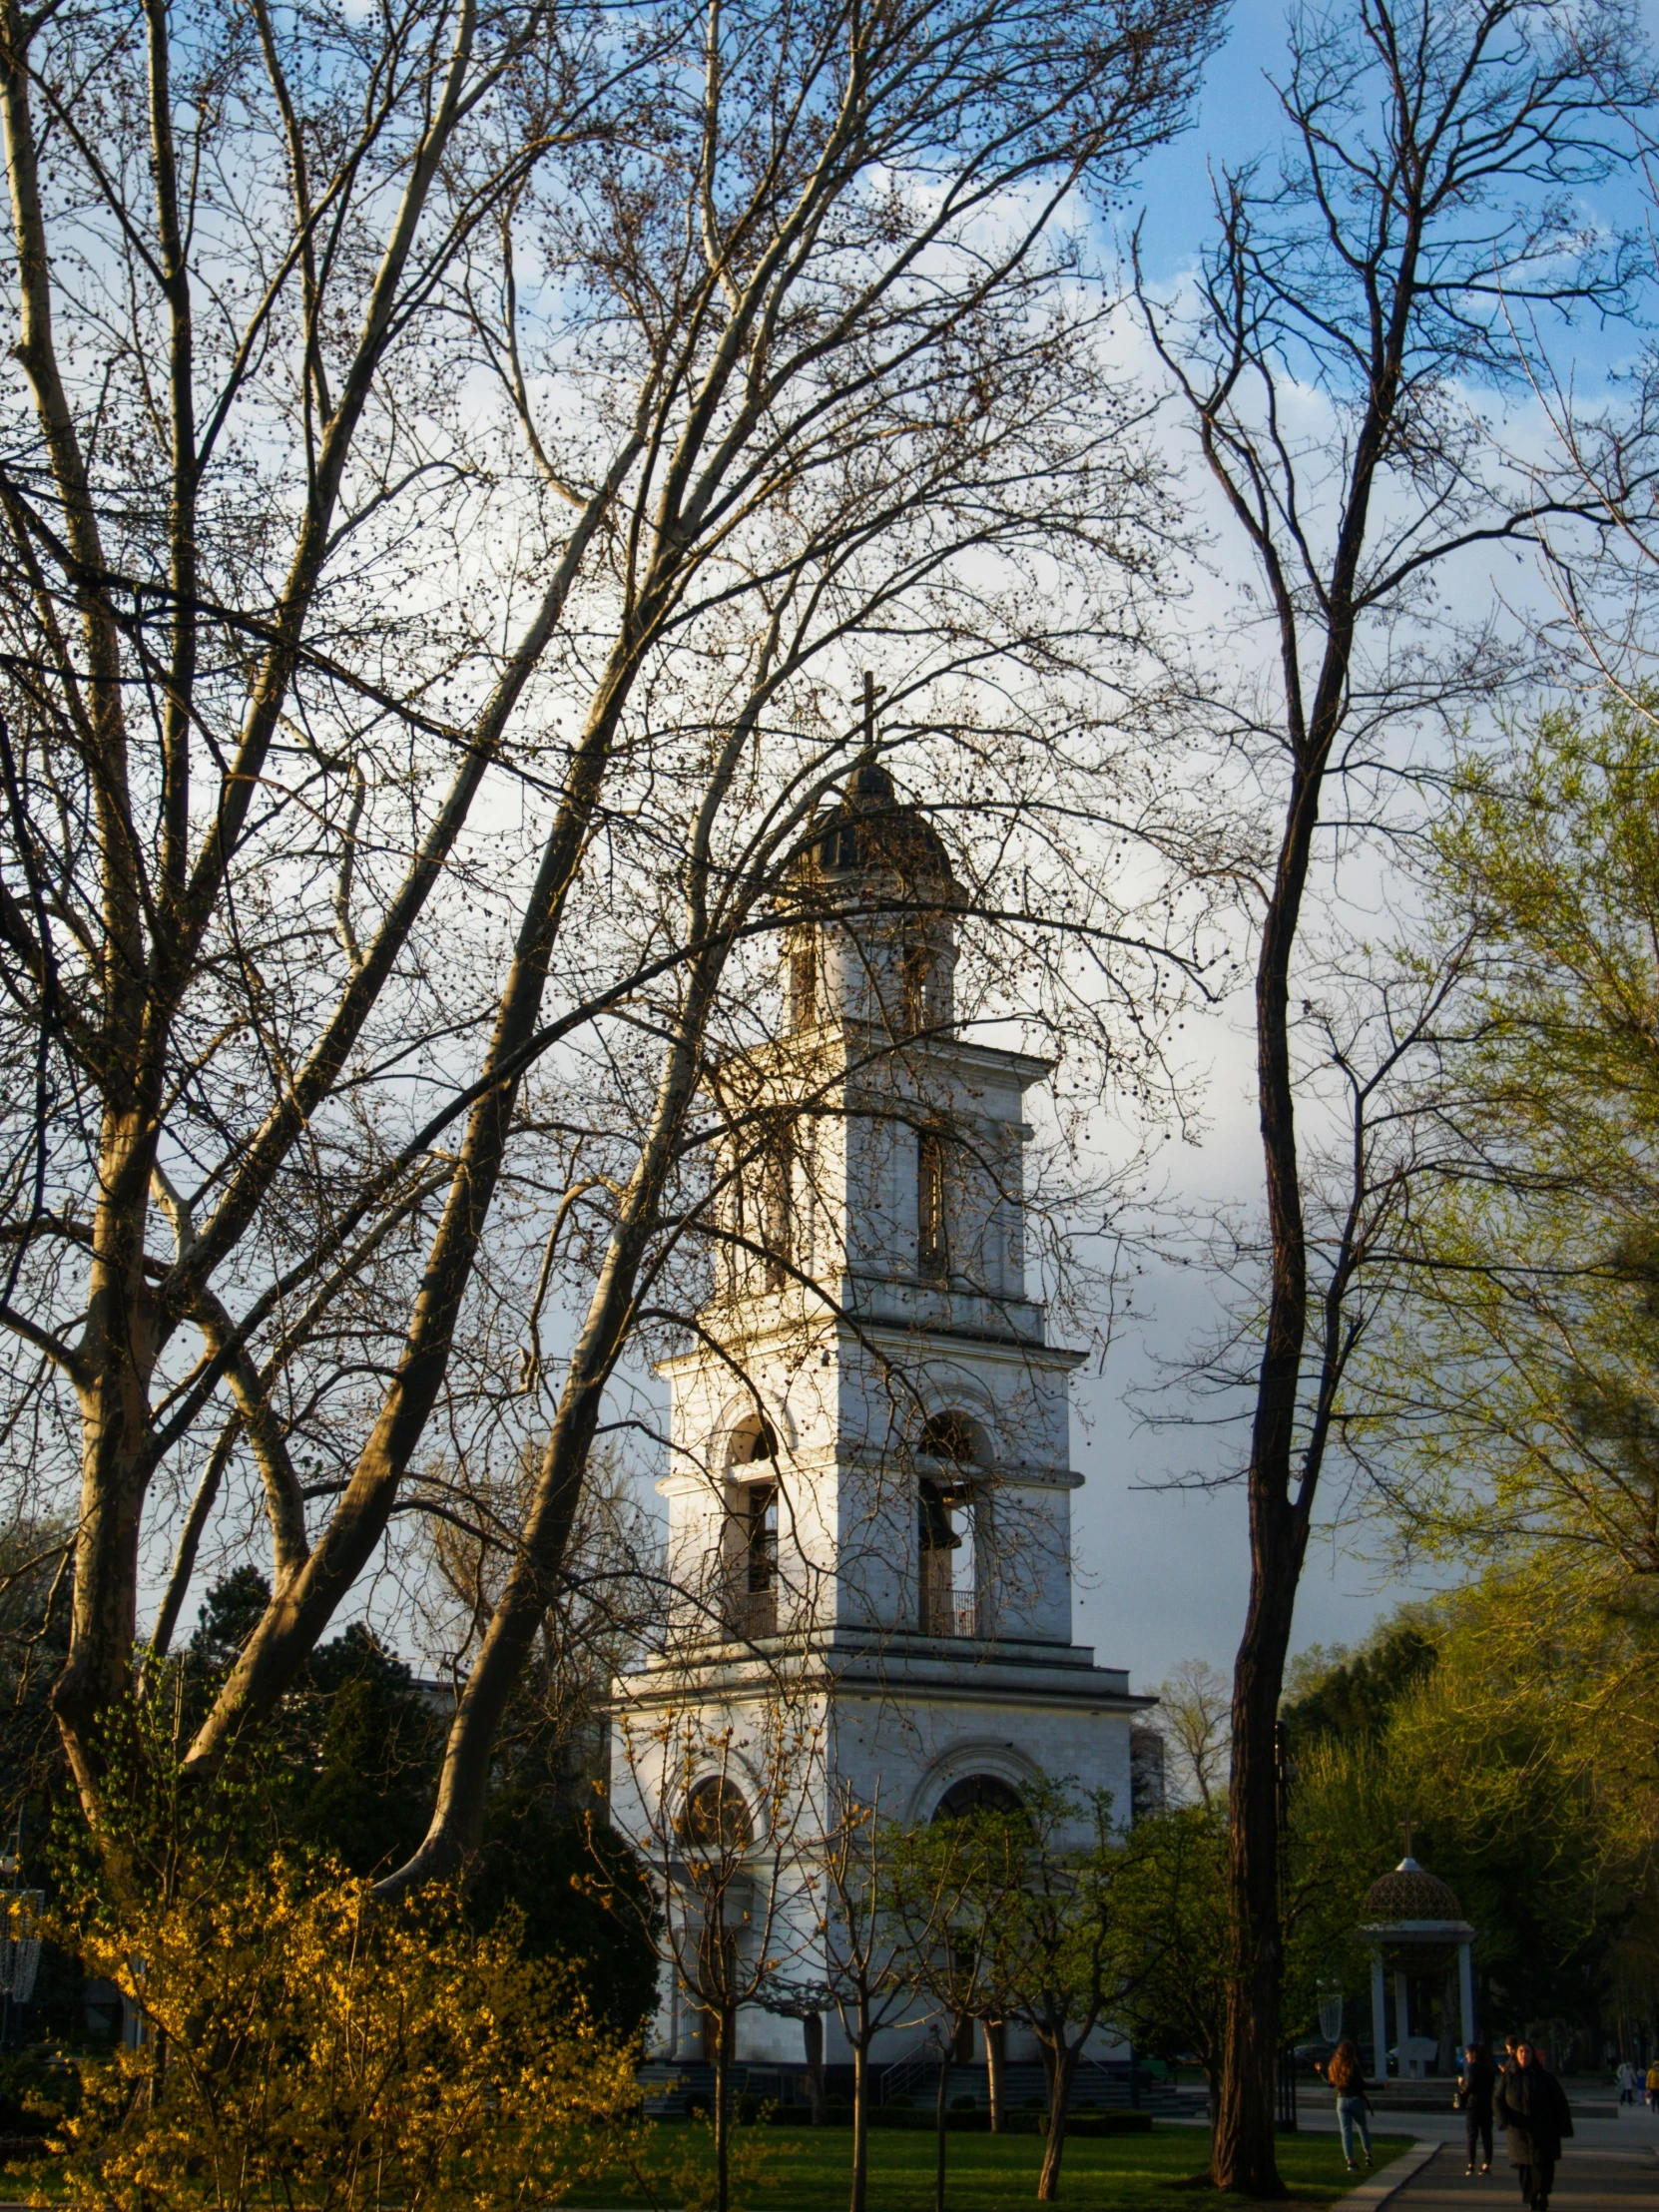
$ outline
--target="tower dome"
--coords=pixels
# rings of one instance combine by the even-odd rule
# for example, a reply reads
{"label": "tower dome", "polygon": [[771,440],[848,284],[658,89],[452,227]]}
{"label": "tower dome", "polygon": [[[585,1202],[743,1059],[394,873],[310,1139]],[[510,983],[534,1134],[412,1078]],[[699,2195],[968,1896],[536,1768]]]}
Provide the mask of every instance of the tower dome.
{"label": "tower dome", "polygon": [[948,892],[955,889],[949,855],[941,836],[919,808],[899,800],[892,777],[871,751],[863,752],[848,777],[839,803],[822,814],[812,828],[809,864],[829,876],[881,872],[898,875],[907,885],[923,879]]}
{"label": "tower dome", "polygon": [[951,913],[963,900],[945,843],[921,808],[901,798],[876,749],[873,684],[865,676],[865,741],[834,803],[818,814],[789,872],[790,883],[782,905],[794,914],[785,939],[791,1031],[813,1030],[824,1020],[870,1025],[894,1038],[947,1033],[953,1020],[954,933]]}
{"label": "tower dome", "polygon": [[1462,1922],[1462,1911],[1459,1900],[1449,1886],[1423,1869],[1415,1859],[1406,1855],[1394,1870],[1379,1879],[1367,1893],[1363,1914],[1368,1922],[1380,1924],[1394,1922]]}

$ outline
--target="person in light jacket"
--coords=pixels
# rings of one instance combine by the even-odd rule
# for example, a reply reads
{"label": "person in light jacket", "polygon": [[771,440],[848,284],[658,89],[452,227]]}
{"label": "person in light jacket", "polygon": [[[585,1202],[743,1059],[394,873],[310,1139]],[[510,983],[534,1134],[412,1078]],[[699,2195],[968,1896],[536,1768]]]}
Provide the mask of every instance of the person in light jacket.
{"label": "person in light jacket", "polygon": [[1538,2059],[1531,2042],[1523,2040],[1516,2045],[1514,2070],[1503,2075],[1498,2082],[1494,2108],[1496,2121],[1505,2129],[1509,2160],[1516,2173],[1523,2202],[1534,2212],[1548,2212],[1548,2200],[1563,2141],[1574,2133],[1569,2104],[1559,2082]]}

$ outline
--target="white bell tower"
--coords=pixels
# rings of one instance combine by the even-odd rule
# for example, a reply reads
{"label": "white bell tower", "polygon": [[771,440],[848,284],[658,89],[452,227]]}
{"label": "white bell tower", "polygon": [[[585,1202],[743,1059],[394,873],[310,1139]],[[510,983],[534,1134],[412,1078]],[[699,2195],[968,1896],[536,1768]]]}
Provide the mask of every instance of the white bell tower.
{"label": "white bell tower", "polygon": [[[639,1753],[654,1714],[701,1709],[710,1734],[731,1733],[724,1774],[742,1788],[744,1728],[783,1679],[817,1708],[813,1771],[800,1784],[821,1809],[844,1786],[888,1820],[918,1822],[1046,1775],[1112,1791],[1116,1815],[1131,1817],[1130,1722],[1149,1701],[1072,1640],[1069,1417],[1068,1377],[1082,1356],[1047,1344],[1043,1308],[1028,1295],[1024,1246],[1024,1095],[1049,1073],[1044,1060],[966,1040],[954,1026],[952,908],[962,904],[943,842],[918,808],[903,803],[871,747],[849,774],[840,803],[821,817],[794,876],[786,936],[788,1032],[725,1079],[719,1103],[728,1120],[723,1287],[700,1317],[701,1343],[662,1366],[671,1390],[671,1465],[659,1488],[668,1500],[671,1581],[681,1592],[672,1651],[616,1683],[612,1804],[623,1833],[650,1821],[656,1791],[688,1786]],[[799,2061],[800,2025],[756,2009],[739,2023],[739,2058]],[[666,1990],[657,2050],[683,2062],[700,2056],[701,2021]]]}

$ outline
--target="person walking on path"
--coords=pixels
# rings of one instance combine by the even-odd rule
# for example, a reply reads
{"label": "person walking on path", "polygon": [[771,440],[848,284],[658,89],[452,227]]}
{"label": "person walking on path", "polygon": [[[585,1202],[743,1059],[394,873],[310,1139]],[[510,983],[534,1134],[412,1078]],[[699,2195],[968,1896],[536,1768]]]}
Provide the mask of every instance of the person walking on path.
{"label": "person walking on path", "polygon": [[1659,2111],[1659,2056],[1649,2066],[1646,2077],[1646,2101],[1651,2110]]}
{"label": "person walking on path", "polygon": [[1363,2142],[1367,2169],[1373,2164],[1368,2114],[1371,2109],[1358,2050],[1352,2039],[1345,2037],[1339,2043],[1323,2070],[1335,2094],[1337,2115],[1348,2171],[1356,2171],[1354,2136],[1357,2126]]}
{"label": "person walking on path", "polygon": [[1626,2058],[1620,2062],[1616,2071],[1619,2106],[1635,2105],[1638,2080],[1636,2067]]}
{"label": "person walking on path", "polygon": [[1548,2212],[1548,2201],[1563,2140],[1573,2134],[1573,2122],[1565,2094],[1557,2080],[1538,2059],[1532,2045],[1524,2039],[1515,2045],[1515,2069],[1499,2078],[1495,2101],[1495,2120],[1505,2129],[1508,2155],[1516,2173],[1523,2202],[1534,2212]]}
{"label": "person walking on path", "polygon": [[1464,2059],[1458,2075],[1454,2104],[1463,2114],[1465,2122],[1467,2175],[1475,2173],[1477,2144],[1482,2153],[1480,2173],[1488,2173],[1491,2169],[1493,2138],[1493,2105],[1497,2073],[1482,2044],[1471,2042],[1465,2046]]}

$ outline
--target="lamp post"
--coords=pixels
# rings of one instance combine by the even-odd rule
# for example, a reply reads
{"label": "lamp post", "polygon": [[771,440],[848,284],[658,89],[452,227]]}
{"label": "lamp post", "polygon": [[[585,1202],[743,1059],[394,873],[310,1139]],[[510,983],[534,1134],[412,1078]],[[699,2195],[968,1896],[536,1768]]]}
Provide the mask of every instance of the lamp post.
{"label": "lamp post", "polygon": [[14,2008],[21,2009],[32,1996],[40,1955],[39,1922],[44,1908],[44,1894],[37,1890],[0,1890],[0,2048],[8,2044]]}
{"label": "lamp post", "polygon": [[20,2009],[30,2000],[37,1974],[41,1945],[38,1926],[45,1906],[42,1891],[14,1888],[21,1870],[23,1819],[21,1812],[11,1847],[0,1861],[0,2049],[8,2045],[14,2007]]}

